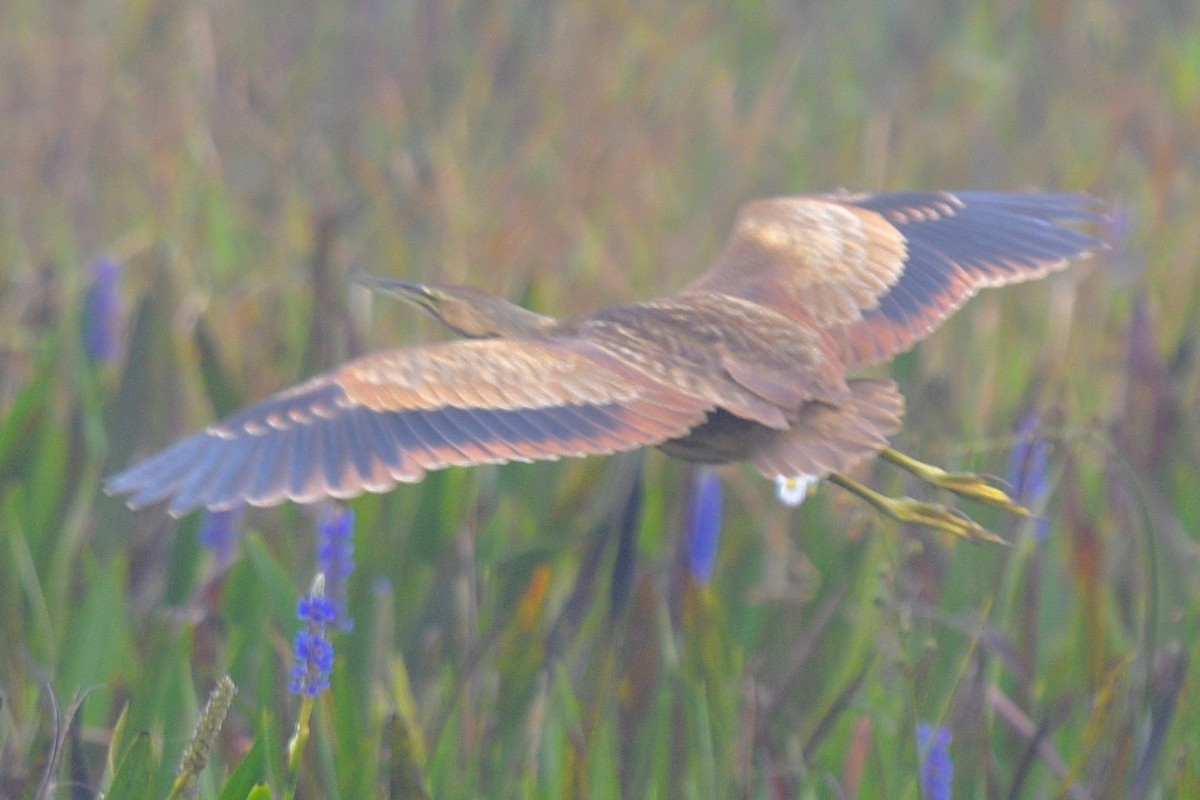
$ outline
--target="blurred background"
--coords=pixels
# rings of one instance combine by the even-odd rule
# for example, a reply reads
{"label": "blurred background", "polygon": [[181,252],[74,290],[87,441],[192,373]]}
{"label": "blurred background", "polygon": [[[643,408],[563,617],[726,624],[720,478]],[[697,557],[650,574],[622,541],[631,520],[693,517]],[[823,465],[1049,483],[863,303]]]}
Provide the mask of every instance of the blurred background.
{"label": "blurred background", "polygon": [[[99,492],[99,479],[219,416],[363,350],[441,336],[424,318],[347,284],[349,270],[478,285],[539,310],[566,315],[678,289],[712,260],[743,201],[838,187],[1086,191],[1120,207],[1101,233],[1114,248],[1046,281],[984,294],[890,370],[910,400],[901,449],[946,467],[1001,474],[1040,515],[1028,521],[962,504],[1012,548],[956,543],[882,520],[828,486],[792,511],[749,467],[700,474],[658,455],[440,472],[421,484],[352,502],[357,567],[346,591],[353,629],[336,635],[332,692],[320,695],[297,785],[305,797],[947,797],[1184,797],[1200,792],[1200,549],[1200,456],[1196,312],[1200,301],[1200,6],[1135,1],[743,3],[347,0],[341,3],[156,1],[87,3],[0,1],[0,623],[0,797],[96,796],[139,731],[149,731],[152,797],[165,796],[205,695],[228,672],[240,689],[200,785],[202,796],[244,797],[233,776],[281,788],[298,699],[287,691],[296,602],[314,573],[315,515],[293,507],[171,522],[159,508],[134,513]],[[887,469],[867,466],[858,477],[893,493],[922,491]],[[701,551],[719,533],[715,563]]]}

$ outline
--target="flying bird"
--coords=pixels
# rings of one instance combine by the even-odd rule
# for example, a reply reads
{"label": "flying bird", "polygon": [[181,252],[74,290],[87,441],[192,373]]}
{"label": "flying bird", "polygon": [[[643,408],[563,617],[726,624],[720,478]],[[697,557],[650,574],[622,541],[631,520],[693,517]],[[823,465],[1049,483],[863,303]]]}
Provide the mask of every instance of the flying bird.
{"label": "flying bird", "polygon": [[421,480],[426,471],[448,467],[604,454],[655,446],[672,456],[699,463],[751,462],[766,477],[827,477],[893,517],[969,536],[990,536],[958,510],[905,498],[886,498],[843,474],[861,460],[880,454],[935,485],[1020,512],[1003,491],[972,473],[949,473],[913,460],[889,448],[888,437],[900,430],[904,401],[893,380],[850,376],[853,369],[888,360],[926,336],[979,289],[1039,278],[1103,244],[1075,226],[1102,222],[1104,205],[1083,195],[968,192],[818,193],[753,201],[741,208],[732,234],[710,269],[675,295],[613,307],[571,320],[544,316],[476,289],[362,276],[359,281],[414,303],[464,339],[373,352],[301,383],[214,424],[107,480],[108,493],[127,495],[133,509],[168,500],[170,514],[351,497]]}

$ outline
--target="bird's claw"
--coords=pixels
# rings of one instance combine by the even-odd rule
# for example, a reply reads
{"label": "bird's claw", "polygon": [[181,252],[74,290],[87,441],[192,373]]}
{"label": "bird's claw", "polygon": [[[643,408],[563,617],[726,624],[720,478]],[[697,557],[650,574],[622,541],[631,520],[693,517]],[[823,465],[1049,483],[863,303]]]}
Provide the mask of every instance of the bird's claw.
{"label": "bird's claw", "polygon": [[851,492],[867,502],[885,515],[900,522],[923,525],[968,540],[1007,545],[1006,541],[981,526],[963,512],[941,504],[919,501],[909,497],[895,498],[884,495],[840,473],[831,473],[828,477],[829,481]]}
{"label": "bird's claw", "polygon": [[933,485],[963,497],[998,507],[1016,515],[1028,517],[1033,515],[1030,510],[1016,501],[1002,489],[997,486],[989,476],[968,472],[948,472],[935,468],[941,475],[935,475],[928,481]]}
{"label": "bird's claw", "polygon": [[939,467],[921,462],[889,448],[881,453],[884,458],[909,472],[928,484],[966,498],[998,507],[1016,515],[1028,517],[1033,515],[1030,510],[1016,501],[1002,489],[997,486],[998,479],[972,472],[949,472]]}
{"label": "bird's claw", "polygon": [[1004,545],[1008,544],[1005,540],[980,525],[960,510],[940,504],[920,501],[907,497],[902,498],[884,498],[884,502],[877,506],[883,513],[901,522],[923,525],[971,541],[978,541]]}

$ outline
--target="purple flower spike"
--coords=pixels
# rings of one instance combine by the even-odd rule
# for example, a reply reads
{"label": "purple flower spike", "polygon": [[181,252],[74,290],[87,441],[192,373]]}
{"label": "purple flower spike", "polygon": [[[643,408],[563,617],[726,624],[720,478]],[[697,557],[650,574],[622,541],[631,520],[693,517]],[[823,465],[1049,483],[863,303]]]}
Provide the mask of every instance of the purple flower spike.
{"label": "purple flower spike", "polygon": [[700,468],[695,473],[692,490],[692,500],[688,524],[688,550],[689,568],[694,579],[701,584],[707,584],[711,579],[715,563],[719,540],[721,520],[722,496],[720,479],[717,473],[711,469]]}
{"label": "purple flower spike", "polygon": [[83,313],[83,345],[87,357],[94,361],[104,363],[116,359],[119,355],[118,328],[122,313],[121,290],[121,263],[114,258],[102,257],[91,262],[89,269],[92,275],[92,282],[86,294]]}
{"label": "purple flower spike", "polygon": [[218,563],[223,567],[231,562],[241,534],[241,523],[244,507],[238,506],[228,510],[205,512],[200,525],[199,538],[202,545],[212,550]]}
{"label": "purple flower spike", "polygon": [[326,576],[326,593],[334,610],[334,617],[329,623],[341,631],[350,631],[354,625],[347,608],[347,590],[348,580],[354,569],[354,556],[353,535],[354,515],[352,511],[331,504],[323,510],[317,525],[317,569]]}
{"label": "purple flower spike", "polygon": [[[1035,510],[1043,504],[1048,493],[1047,469],[1048,443],[1039,431],[1039,421],[1036,415],[1031,413],[1021,419],[1016,430],[1016,438],[1009,460],[1007,479],[1016,501]],[[1035,522],[1034,533],[1040,543],[1048,533],[1048,520],[1039,517]]]}
{"label": "purple flower spike", "polygon": [[919,776],[922,800],[950,800],[953,766],[950,754],[951,733],[947,728],[922,722],[917,727],[917,743],[920,769]]}
{"label": "purple flower spike", "polygon": [[329,688],[334,659],[334,648],[327,635],[327,626],[334,620],[336,613],[333,603],[325,594],[325,575],[318,573],[309,595],[300,599],[297,614],[299,619],[307,625],[297,633],[294,645],[295,662],[289,689],[292,693],[314,697]]}

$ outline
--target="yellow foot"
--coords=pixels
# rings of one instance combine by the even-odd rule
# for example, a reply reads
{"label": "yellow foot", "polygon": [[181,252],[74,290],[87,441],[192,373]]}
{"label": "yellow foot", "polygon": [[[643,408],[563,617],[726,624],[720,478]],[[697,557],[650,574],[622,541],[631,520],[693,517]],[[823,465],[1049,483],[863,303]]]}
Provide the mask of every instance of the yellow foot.
{"label": "yellow foot", "polygon": [[885,498],[888,502],[885,507],[879,507],[884,513],[900,521],[927,526],[966,539],[1004,545],[1008,544],[1005,540],[984,528],[964,513],[954,508],[939,504],[925,502],[906,497],[904,498]]}
{"label": "yellow foot", "polygon": [[828,480],[863,499],[885,515],[902,522],[922,525],[969,540],[1008,545],[1006,541],[981,526],[961,511],[939,504],[920,501],[908,497],[896,498],[885,496],[843,475],[835,473],[828,476]]}
{"label": "yellow foot", "polygon": [[891,448],[886,448],[880,452],[880,457],[904,469],[930,485],[949,491],[963,497],[992,505],[1021,516],[1032,516],[1031,512],[1012,498],[1003,490],[993,484],[994,479],[973,472],[948,472],[938,467],[918,461]]}

